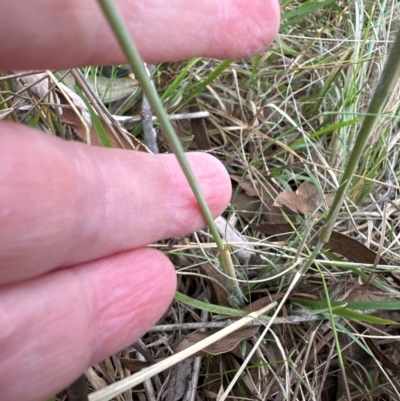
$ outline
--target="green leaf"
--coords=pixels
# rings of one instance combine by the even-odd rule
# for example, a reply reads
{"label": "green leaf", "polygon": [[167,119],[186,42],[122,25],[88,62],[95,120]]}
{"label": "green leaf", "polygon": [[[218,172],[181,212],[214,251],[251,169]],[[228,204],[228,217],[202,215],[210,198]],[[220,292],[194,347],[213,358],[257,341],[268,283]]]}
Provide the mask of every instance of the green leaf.
{"label": "green leaf", "polygon": [[232,64],[232,60],[225,60],[221,62],[220,62],[218,66],[203,80],[194,86],[194,88],[188,95],[186,99],[186,103],[190,101],[193,97],[197,96],[200,93],[212,82],[227,68]]}
{"label": "green leaf", "polygon": [[[352,310],[400,310],[400,301],[396,300],[394,301],[348,301],[350,302],[342,301],[330,301],[332,307],[345,307]],[[327,300],[315,301],[303,298],[295,297],[291,297],[291,301],[297,302],[301,304],[309,307],[322,309],[328,307]]]}
{"label": "green leaf", "polygon": [[86,105],[90,113],[93,125],[97,134],[98,135],[101,142],[101,143],[104,147],[111,148],[111,143],[109,139],[106,131],[103,126],[101,122],[91,105],[86,98],[82,91],[79,87],[75,87],[76,92],[82,99]]}
{"label": "green leaf", "polygon": [[189,71],[200,59],[201,58],[192,58],[187,64],[173,81],[173,82],[169,84],[167,89],[165,91],[160,97],[162,101],[164,101],[174,92],[177,87],[181,85],[183,81],[187,76]]}
{"label": "green leaf", "polygon": [[[175,299],[180,302],[188,306],[215,314],[222,315],[238,317],[248,316],[249,312],[221,306],[193,299],[177,291],[175,294]],[[261,316],[260,319],[267,320],[271,318],[267,316]]]}
{"label": "green leaf", "polygon": [[[358,310],[396,310],[400,309],[400,301],[381,301],[359,302],[346,302],[330,301],[332,311],[335,315],[354,320],[377,324],[381,324],[386,325],[399,323],[391,320],[384,319],[357,311]],[[313,313],[321,313],[321,309],[328,308],[328,303],[326,300],[322,301],[314,301],[302,298],[292,297],[291,300],[312,308]]]}
{"label": "green leaf", "polygon": [[317,2],[307,1],[302,4],[302,5],[293,10],[288,11],[283,13],[280,19],[285,22],[281,24],[281,31],[283,31],[290,26],[294,24],[303,18],[325,7],[329,6],[333,6],[338,0],[326,0],[324,1],[315,1]]}
{"label": "green leaf", "polygon": [[348,308],[337,308],[333,310],[335,315],[350,319],[357,321],[371,323],[371,324],[375,324],[388,325],[397,324],[397,322],[391,320],[385,319],[380,318],[375,316],[365,314],[347,309]]}
{"label": "green leaf", "polygon": [[249,313],[239,310],[212,304],[194,299],[187,296],[179,292],[176,292],[175,297],[176,300],[188,306],[216,314],[231,316],[236,316],[241,317],[246,315]]}

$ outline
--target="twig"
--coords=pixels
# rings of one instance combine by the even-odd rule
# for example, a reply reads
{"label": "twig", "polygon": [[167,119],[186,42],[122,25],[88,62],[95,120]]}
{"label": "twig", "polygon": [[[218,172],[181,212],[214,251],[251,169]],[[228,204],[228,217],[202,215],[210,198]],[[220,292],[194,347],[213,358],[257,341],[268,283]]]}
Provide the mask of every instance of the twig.
{"label": "twig", "polygon": [[[200,370],[201,366],[202,356],[197,356],[199,357],[194,358],[192,376],[190,383],[189,381],[188,389],[184,398],[183,401],[195,401],[196,397],[196,392],[198,384],[198,380],[200,375]],[[207,318],[208,314],[209,313],[203,310],[201,313],[201,318],[202,322],[205,322]],[[204,331],[206,329],[200,329],[200,331]]]}
{"label": "twig", "polygon": [[[150,401],[156,401],[156,397],[155,393],[154,388],[150,379],[146,379],[148,380],[144,380],[143,384],[147,395],[147,400]],[[140,361],[146,361],[146,359],[143,355],[142,352],[137,351],[136,353],[137,355],[137,359]],[[136,344],[140,346],[142,349],[146,348],[142,341],[139,340]]]}
{"label": "twig", "polygon": [[[202,323],[204,322],[185,323],[179,324],[173,324],[157,325],[152,327],[148,332],[156,332],[171,331],[186,330],[211,329],[228,327],[230,325],[234,322],[234,320],[228,319],[229,320]],[[304,322],[312,322],[322,320],[327,320],[324,316],[317,314],[316,315],[294,316],[283,317],[285,318],[279,317],[275,318],[272,324],[296,324]],[[245,325],[245,327],[260,326],[265,325],[265,323],[270,321],[260,319],[259,320],[253,321]]]}
{"label": "twig", "polygon": [[[111,114],[91,86],[87,81],[80,69],[72,69],[71,73],[75,80],[77,84],[85,94],[92,106],[103,123],[112,134],[121,148],[125,148],[117,132],[121,133],[121,130],[113,122],[113,118]],[[131,148],[135,148],[128,136],[124,136],[124,139],[127,141]]]}
{"label": "twig", "polygon": [[141,383],[148,378],[152,377],[170,367],[189,357],[208,346],[220,340],[229,334],[244,326],[249,322],[257,318],[276,306],[277,302],[274,302],[256,312],[251,313],[238,321],[236,321],[228,327],[226,327],[218,332],[211,335],[205,339],[174,355],[129,377],[111,385],[104,389],[92,393],[89,397],[89,401],[106,401]]}
{"label": "twig", "polygon": [[[364,208],[364,209],[359,210],[358,213],[363,211],[367,212],[371,212],[375,211],[379,208],[377,207],[381,207],[388,201],[392,201],[395,199],[396,195],[396,189],[392,187],[389,187],[385,193],[380,199]],[[389,184],[391,184],[390,173],[390,169],[388,169],[383,178],[385,182],[389,182]]]}
{"label": "twig", "polygon": [[[207,111],[200,111],[202,112],[186,113],[182,113],[178,114],[168,115],[169,120],[173,121],[174,120],[196,119],[201,118],[205,118],[210,117],[211,114]],[[113,115],[114,119],[117,121],[124,122],[122,123],[129,122],[140,122],[142,117],[138,116],[125,116]],[[151,120],[154,122],[158,120],[156,116],[152,116]]]}
{"label": "twig", "polygon": [[[143,91],[142,100],[141,115],[142,127],[143,125],[144,141],[145,145],[155,154],[159,153],[157,142],[157,135],[156,131],[153,126],[153,121],[152,117],[153,117],[152,109],[148,99]],[[147,69],[150,79],[155,69],[155,66],[151,64],[147,64]]]}

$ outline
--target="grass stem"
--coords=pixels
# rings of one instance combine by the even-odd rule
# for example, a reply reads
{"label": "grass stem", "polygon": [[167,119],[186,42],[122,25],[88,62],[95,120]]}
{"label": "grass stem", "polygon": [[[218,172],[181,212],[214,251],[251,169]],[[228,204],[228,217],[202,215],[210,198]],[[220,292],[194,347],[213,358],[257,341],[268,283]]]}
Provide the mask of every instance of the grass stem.
{"label": "grass stem", "polygon": [[[186,157],[184,150],[176,134],[160,99],[147,73],[143,62],[120,14],[115,5],[113,0],[98,0],[101,7],[122,49],[136,77],[141,84],[144,92],[155,114],[172,150],[177,158],[184,173],[191,187],[204,216],[208,224],[219,251],[222,255],[226,253],[226,249],[217,229],[214,219],[194,175]],[[221,266],[234,282],[237,278],[232,276],[232,269],[224,264],[225,258],[220,258]],[[242,299],[239,299],[239,303],[242,304]],[[237,287],[235,292],[237,295]]]}

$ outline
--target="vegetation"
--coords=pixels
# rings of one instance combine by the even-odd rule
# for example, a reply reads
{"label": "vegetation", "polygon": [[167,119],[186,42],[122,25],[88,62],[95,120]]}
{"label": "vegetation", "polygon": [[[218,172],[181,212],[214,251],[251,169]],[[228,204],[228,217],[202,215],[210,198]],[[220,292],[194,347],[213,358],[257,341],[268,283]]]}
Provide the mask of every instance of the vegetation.
{"label": "vegetation", "polygon": [[[312,254],[333,198],[341,186],[345,169],[350,163],[357,137],[399,26],[399,5],[394,0],[350,2],[308,0],[301,2],[288,0],[282,3],[282,26],[279,36],[266,52],[249,60],[220,61],[201,58],[156,66],[152,78],[168,115],[185,117],[171,122],[185,150],[205,150],[221,160],[231,175],[234,189],[231,205],[224,215],[234,230],[237,237],[228,237],[228,228],[222,229],[222,236],[231,246],[233,263],[248,312],[276,301],[277,307],[253,325],[238,331],[183,362],[119,396],[121,400],[155,400],[164,397],[169,401],[204,399],[317,400],[396,400],[400,399],[398,329],[400,303],[398,179],[398,118],[400,99],[396,83],[361,154],[344,195],[344,202],[334,220],[333,234],[317,254]],[[148,350],[152,359],[164,358],[201,340],[245,314],[234,300],[236,295],[226,290],[229,281],[220,269],[216,242],[206,229],[195,234],[152,245],[169,255],[179,274],[179,287],[175,302],[168,313],[139,344]],[[73,73],[84,82],[71,88],[83,99],[95,130],[74,115],[62,116],[52,107],[46,94],[26,113],[12,109],[12,95],[17,96],[19,77],[0,79],[0,105],[6,118],[17,120],[59,136],[106,146],[145,148],[144,123],[129,117],[139,114],[142,102],[141,88],[130,78],[118,77],[120,69],[114,66],[106,79],[95,67]],[[140,354],[136,348],[127,349],[88,371],[91,392],[133,373],[152,361],[146,353]],[[160,153],[172,151],[165,136],[156,121],[157,146]],[[28,87],[25,92],[34,105],[40,95]],[[105,123],[109,112],[124,128]],[[85,81],[93,87],[95,92],[90,99]],[[192,118],[194,112],[203,112],[200,118]],[[57,71],[60,81],[66,73]]]}

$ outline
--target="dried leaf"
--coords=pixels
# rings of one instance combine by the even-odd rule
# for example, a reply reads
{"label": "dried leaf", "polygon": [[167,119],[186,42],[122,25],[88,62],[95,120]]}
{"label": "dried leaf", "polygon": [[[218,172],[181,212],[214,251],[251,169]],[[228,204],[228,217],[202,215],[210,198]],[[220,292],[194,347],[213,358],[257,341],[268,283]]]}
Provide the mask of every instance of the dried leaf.
{"label": "dried leaf", "polygon": [[38,98],[41,99],[43,98],[47,100],[49,104],[52,104],[54,109],[60,114],[62,113],[62,108],[57,106],[60,102],[58,97],[54,90],[49,91],[49,78],[47,74],[43,73],[38,73],[32,72],[32,74],[26,75],[19,78],[19,81],[29,87],[31,92]]}
{"label": "dried leaf", "polygon": [[95,390],[99,390],[106,387],[107,383],[103,378],[98,375],[92,367],[89,367],[85,372],[86,379],[88,380],[90,384]]}
{"label": "dried leaf", "polygon": [[181,399],[185,394],[192,371],[193,358],[191,358],[183,361],[176,365],[171,371],[170,379],[166,390],[163,395],[164,401],[177,401]]}
{"label": "dried leaf", "polygon": [[238,183],[240,187],[244,190],[246,194],[250,196],[263,198],[263,188],[259,186],[256,182],[252,182],[248,180],[243,179],[243,177],[238,175],[234,175],[232,174],[231,173],[230,178]]}
{"label": "dried leaf", "polygon": [[[80,96],[79,96],[65,84],[61,82],[57,84],[70,99],[66,99],[64,95],[59,91],[53,90],[49,90],[49,76],[44,73],[32,73],[32,74],[21,77],[20,81],[29,86],[31,91],[39,98],[45,97],[62,122],[71,126],[74,130],[77,136],[84,141],[88,140],[86,128],[82,122],[82,118],[89,128],[90,144],[97,146],[102,146],[100,138],[92,124],[91,115],[86,105]],[[151,153],[147,147],[135,138],[129,136],[128,132],[118,125],[119,142],[108,129],[107,125],[103,125],[112,148],[128,148]],[[113,84],[114,95],[121,94],[121,87],[117,85],[124,85],[124,89],[125,97],[127,91],[132,92],[132,88],[137,85],[131,78],[120,78],[113,81],[119,82]],[[70,101],[76,107],[80,114],[79,117],[75,111],[70,108]],[[100,81],[103,79],[110,80],[103,77],[98,77]]]}
{"label": "dried leaf", "polygon": [[67,397],[69,401],[87,401],[88,399],[88,392],[86,379],[84,375],[81,375],[76,381],[71,384],[70,384],[66,390]]}
{"label": "dried leaf", "polygon": [[400,366],[397,364],[393,362],[387,357],[384,354],[381,350],[379,346],[376,345],[374,341],[370,338],[365,339],[370,349],[379,362],[385,367],[388,368],[394,372],[400,372]]}
{"label": "dried leaf", "polygon": [[[258,214],[262,211],[261,206],[262,208],[261,202],[259,199],[250,196],[242,192],[234,194],[231,203],[236,213],[237,213],[242,217],[247,220],[251,220],[254,216]],[[280,208],[275,208],[278,210]]]}
{"label": "dried leaf", "polygon": [[[138,372],[142,369],[149,367],[153,365],[151,362],[143,361],[136,359],[135,359],[120,357],[119,359],[123,367],[127,369],[133,373],[137,373]],[[154,359],[155,363],[157,363],[167,358],[168,357],[161,357]]]}
{"label": "dried leaf", "polygon": [[142,361],[135,359],[126,358],[120,357],[120,360],[123,366],[127,369],[134,373],[138,372],[139,371],[144,368],[151,366],[151,363],[150,363],[146,361]]}
{"label": "dried leaf", "polygon": [[[199,150],[208,150],[213,147],[210,141],[209,136],[208,130],[206,126],[205,119],[203,118],[194,118],[190,120],[191,130],[194,136],[194,140]],[[188,106],[191,113],[201,112],[201,108],[197,97],[194,97],[191,102],[192,104]]]}
{"label": "dried leaf", "polygon": [[376,288],[368,288],[367,292],[365,286],[358,286],[346,297],[345,302],[371,302],[371,309],[373,309],[373,303],[378,302],[382,303],[382,300],[386,306],[387,304],[387,309],[380,309],[371,314],[383,319],[394,321],[400,321],[400,312],[398,309],[394,309],[395,305],[390,305],[390,301],[394,301],[399,299],[397,293],[389,294],[383,291]]}
{"label": "dried leaf", "polygon": [[[56,111],[58,115],[62,116],[64,109],[56,105],[69,104],[66,102],[64,103],[60,93],[55,90],[57,87],[49,89],[50,76],[45,73],[32,73],[32,74],[20,77],[20,81],[29,86],[32,93],[33,93],[40,99],[45,99],[50,103],[52,108]],[[59,82],[57,85],[67,94],[73,104],[81,113],[83,118],[90,127],[92,123],[89,110],[81,98],[73,91],[63,83]]]}
{"label": "dried leaf", "polygon": [[212,391],[206,390],[208,389],[203,389],[203,391],[204,395],[208,397],[208,398],[215,399],[217,398],[217,393],[216,393]]}
{"label": "dried leaf", "polygon": [[207,276],[214,279],[210,281],[211,285],[212,298],[214,299],[214,302],[221,306],[230,306],[228,301],[229,293],[226,288],[226,282],[227,278],[209,262],[206,262],[201,265],[202,269]]}
{"label": "dried leaf", "polygon": [[286,223],[286,220],[282,212],[282,208],[286,215],[290,215],[294,213],[285,207],[281,208],[273,206],[274,201],[270,195],[261,191],[262,198],[260,198],[260,194],[253,191],[246,183],[244,187],[246,193],[239,193],[235,194],[231,202],[238,214],[247,220],[251,220],[256,214],[262,214],[268,222],[275,223]]}
{"label": "dried leaf", "polygon": [[307,216],[313,213],[317,208],[321,201],[318,191],[314,184],[305,181],[299,186],[295,192],[288,191],[284,191],[278,195],[273,205],[279,207],[286,206],[291,210],[296,213],[301,213]]}
{"label": "dried leaf", "polygon": [[[330,240],[323,246],[327,249],[339,254],[353,262],[366,263],[374,264],[378,254],[356,240],[333,230]],[[376,368],[376,363],[359,347],[354,344],[347,347],[345,346],[349,339],[347,335],[341,334],[340,341],[344,350],[344,356],[350,359],[355,360],[367,368],[368,372],[373,375]],[[372,339],[367,337],[365,340],[377,360],[385,367],[390,369],[394,372],[400,372],[400,366],[398,361],[393,362],[393,356],[396,352],[396,339],[390,347],[385,343],[385,351],[389,351],[390,355],[385,355],[377,344]],[[375,302],[387,300],[389,295],[374,288],[372,292],[370,288],[360,287],[351,292],[344,301],[364,301]],[[290,224],[271,224],[267,223],[252,227],[268,235],[282,234],[278,240],[290,237],[287,233],[292,231]],[[381,310],[377,312],[377,316],[390,320],[399,321],[398,310]],[[310,244],[315,245],[318,240],[317,236],[313,236]],[[386,265],[386,261],[380,257],[378,261],[379,264]],[[338,395],[344,393],[344,389],[339,389],[340,383],[339,381],[338,390]],[[357,384],[357,379],[347,376],[347,381],[350,377]]]}
{"label": "dried leaf", "polygon": [[[142,151],[147,153],[151,153],[149,149],[142,143],[135,138],[130,136],[123,128],[118,125],[118,131],[120,142],[120,144],[112,133],[105,124],[103,126],[112,147],[115,148],[123,148],[134,149],[138,151]],[[61,121],[71,126],[79,138],[86,142],[86,129],[78,115],[71,108],[64,108],[63,113],[59,116]],[[98,146],[103,146],[99,136],[93,126],[89,126],[90,130],[89,132],[91,145]],[[61,93],[58,95],[63,105],[64,104],[68,104],[68,102]],[[114,125],[118,124],[116,121]]]}
{"label": "dried leaf", "polygon": [[[258,327],[245,327],[227,336],[223,339],[205,348],[203,351],[204,352],[211,355],[217,355],[229,352],[233,350],[243,340],[252,337],[258,331]],[[197,343],[213,334],[219,330],[211,330],[207,332],[194,332],[188,335],[178,346],[176,352],[181,351],[187,348],[192,345]]]}
{"label": "dried leaf", "polygon": [[239,259],[243,263],[247,265],[251,257],[251,256],[255,254],[254,247],[249,244],[245,245],[248,241],[246,237],[245,237],[221,216],[219,216],[215,221],[218,231],[228,244],[234,242],[238,242],[243,243],[237,246],[232,246],[235,250],[235,254]]}
{"label": "dried leaf", "polygon": [[268,305],[272,302],[271,297],[267,296],[265,297],[263,297],[242,308],[244,311],[251,312],[259,310]]}
{"label": "dried leaf", "polygon": [[[341,255],[349,259],[350,261],[362,263],[369,263],[374,264],[377,253],[370,249],[355,239],[339,232],[333,231],[329,241],[324,245],[324,249],[328,249]],[[292,226],[288,223],[282,224],[277,224],[263,223],[265,224],[253,225],[252,227],[259,231],[268,235],[274,235],[276,240],[279,241],[285,240],[289,238],[290,234],[293,230]],[[313,234],[310,244],[312,245],[316,245],[318,241],[318,236]],[[384,265],[388,263],[380,256],[378,263]],[[321,225],[316,225],[315,228],[318,229]]]}
{"label": "dried leaf", "polygon": [[[133,93],[138,87],[138,81],[132,78],[131,76],[114,78],[109,78],[102,76],[96,76],[94,81],[90,75],[87,79],[90,84],[94,90],[96,90],[100,98],[106,103],[113,102],[125,98]],[[63,82],[73,90],[75,84],[75,80],[73,76],[69,73],[63,78]],[[65,75],[66,71],[62,70],[59,74]]]}

